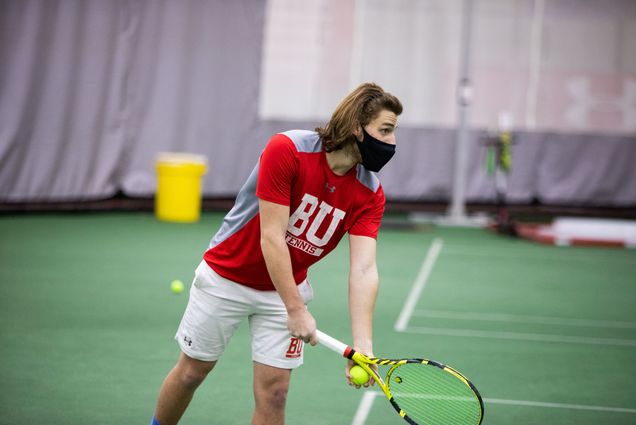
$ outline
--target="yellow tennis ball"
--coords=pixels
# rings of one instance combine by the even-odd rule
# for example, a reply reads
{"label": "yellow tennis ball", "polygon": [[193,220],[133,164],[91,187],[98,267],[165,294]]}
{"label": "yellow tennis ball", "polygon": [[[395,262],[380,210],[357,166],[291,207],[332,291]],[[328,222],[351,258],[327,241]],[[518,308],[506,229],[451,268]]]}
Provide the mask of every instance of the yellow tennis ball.
{"label": "yellow tennis ball", "polygon": [[351,378],[352,383],[356,385],[362,385],[368,382],[369,378],[369,374],[361,367],[358,365],[354,365],[349,371]]}
{"label": "yellow tennis ball", "polygon": [[173,280],[170,285],[170,287],[173,293],[176,294],[182,293],[184,289],[184,285],[182,281],[180,280]]}

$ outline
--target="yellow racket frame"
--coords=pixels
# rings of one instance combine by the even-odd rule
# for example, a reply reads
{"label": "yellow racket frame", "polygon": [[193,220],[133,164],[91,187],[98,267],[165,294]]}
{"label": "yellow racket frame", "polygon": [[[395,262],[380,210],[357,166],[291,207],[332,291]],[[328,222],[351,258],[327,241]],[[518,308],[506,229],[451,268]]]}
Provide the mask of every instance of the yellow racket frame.
{"label": "yellow racket frame", "polygon": [[474,394],[480,405],[480,414],[476,425],[482,424],[484,413],[484,406],[481,396],[475,386],[463,375],[458,371],[444,364],[428,359],[389,359],[370,357],[356,351],[340,341],[318,330],[317,331],[318,341],[322,345],[340,354],[344,357],[352,360],[366,371],[378,384],[389,401],[400,416],[410,424],[417,425],[395,401],[388,385],[371,366],[375,365],[380,366],[392,366],[385,376],[390,377],[395,369],[402,365],[409,363],[417,363],[437,367],[446,372],[451,374],[465,384]]}

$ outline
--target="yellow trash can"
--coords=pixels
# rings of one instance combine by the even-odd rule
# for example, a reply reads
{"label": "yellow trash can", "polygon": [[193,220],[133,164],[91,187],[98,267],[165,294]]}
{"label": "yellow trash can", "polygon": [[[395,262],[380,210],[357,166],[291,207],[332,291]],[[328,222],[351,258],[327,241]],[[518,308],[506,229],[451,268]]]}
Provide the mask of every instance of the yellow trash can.
{"label": "yellow trash can", "polygon": [[155,215],[159,220],[175,222],[196,222],[200,219],[202,188],[202,177],[207,169],[207,160],[205,156],[192,154],[167,152],[158,154],[156,159],[157,181],[157,188],[155,200]]}

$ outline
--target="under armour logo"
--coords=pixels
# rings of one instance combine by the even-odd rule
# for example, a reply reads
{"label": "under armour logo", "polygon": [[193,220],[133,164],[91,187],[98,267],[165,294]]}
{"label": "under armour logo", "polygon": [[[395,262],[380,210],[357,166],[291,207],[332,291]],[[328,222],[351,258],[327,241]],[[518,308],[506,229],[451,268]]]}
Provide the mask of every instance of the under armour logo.
{"label": "under armour logo", "polygon": [[332,193],[334,193],[336,189],[336,188],[335,184],[334,186],[329,186],[328,182],[326,182],[324,187]]}
{"label": "under armour logo", "polygon": [[192,341],[193,343],[192,339],[186,336],[185,336],[183,340],[184,340],[184,343],[185,341],[190,348],[192,345]]}
{"label": "under armour logo", "polygon": [[[571,99],[571,103],[565,113],[565,117],[568,123],[579,128],[592,128],[591,122],[592,114],[600,112],[604,113],[613,112],[622,115],[622,130],[628,131],[632,131],[636,129],[636,81],[627,78],[623,82],[622,97],[617,97],[603,96],[599,94],[593,96],[592,83],[589,78],[580,77],[571,79],[567,82],[566,89]],[[596,91],[600,90],[607,87],[599,86]]]}

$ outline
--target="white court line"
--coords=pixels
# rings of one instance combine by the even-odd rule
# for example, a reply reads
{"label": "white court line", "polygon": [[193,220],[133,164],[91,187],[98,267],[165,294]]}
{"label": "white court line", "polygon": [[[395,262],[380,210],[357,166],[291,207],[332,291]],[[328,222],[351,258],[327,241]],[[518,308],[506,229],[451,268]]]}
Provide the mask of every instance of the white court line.
{"label": "white court line", "polygon": [[[482,399],[486,405],[491,404],[497,404],[519,406],[546,408],[553,408],[573,410],[581,410],[607,412],[636,414],[636,409],[632,408],[627,408],[607,406],[568,404],[562,403],[544,402],[524,400],[516,400],[489,398]],[[364,425],[375,400],[376,397],[383,396],[383,393],[375,391],[366,391],[363,396],[351,425]]]}
{"label": "white court line", "polygon": [[473,321],[482,321],[533,324],[539,324],[563,326],[597,327],[604,328],[636,329],[636,322],[568,318],[553,317],[547,316],[522,315],[499,313],[489,313],[467,312],[440,310],[421,310],[413,312],[413,316],[432,318],[449,319]]}
{"label": "white court line", "polygon": [[422,292],[426,285],[431,272],[443,245],[441,238],[435,238],[430,247],[416,279],[406,300],[405,304],[394,327],[396,331],[403,332],[407,327],[416,304],[420,298]]}
{"label": "white court line", "polygon": [[[513,248],[508,247],[504,248],[499,248],[490,246],[486,252],[478,249],[478,247],[467,245],[458,245],[454,243],[452,246],[445,249],[445,255],[458,256],[493,258],[493,253],[490,251],[495,251],[501,249],[505,249],[505,251],[495,253],[498,258],[502,258],[510,260],[515,260],[552,262],[566,263],[571,262],[577,262],[594,263],[601,262],[624,263],[625,259],[609,256],[593,256],[585,255],[569,256],[565,257],[557,255],[547,255],[540,253],[518,252]],[[540,244],[536,247],[542,247]],[[602,282],[604,285],[608,282]]]}
{"label": "white court line", "polygon": [[381,393],[373,391],[365,391],[359,405],[351,425],[364,425],[371,409],[375,398],[377,395],[381,395]]}
{"label": "white court line", "polygon": [[612,407],[606,406],[586,405],[568,404],[532,401],[520,400],[492,399],[490,398],[486,398],[482,400],[487,404],[498,404],[522,406],[565,409],[578,410],[587,410],[607,412],[626,413],[636,414],[636,409],[630,408]]}
{"label": "white court line", "polygon": [[612,346],[621,346],[636,347],[636,340],[628,339],[600,338],[571,336],[565,335],[508,332],[490,331],[485,331],[466,329],[440,328],[430,327],[410,327],[404,332],[408,333],[447,336],[485,338],[513,340],[548,342],[573,343]]}

